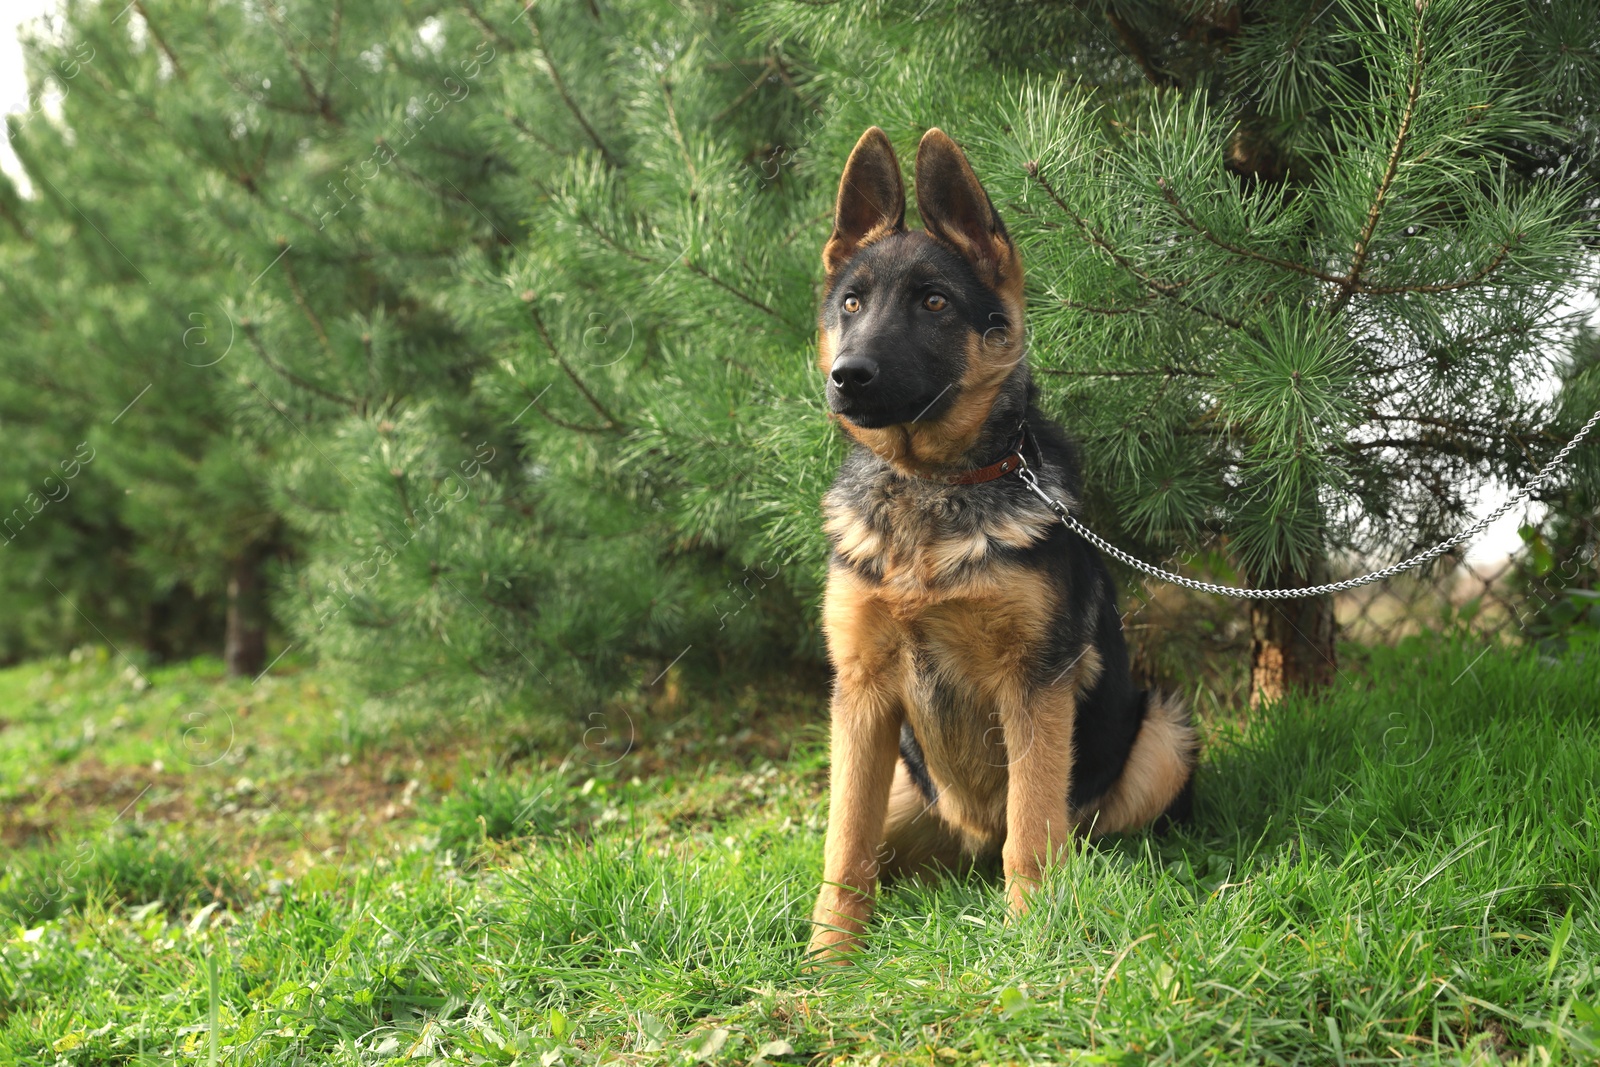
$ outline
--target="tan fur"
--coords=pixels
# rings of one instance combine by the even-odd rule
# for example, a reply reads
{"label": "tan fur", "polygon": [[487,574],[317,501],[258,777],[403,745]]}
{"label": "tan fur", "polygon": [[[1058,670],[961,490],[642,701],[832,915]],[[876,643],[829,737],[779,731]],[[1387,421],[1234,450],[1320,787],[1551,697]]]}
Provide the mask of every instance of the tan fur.
{"label": "tan fur", "polygon": [[1073,692],[1086,692],[1092,689],[1101,676],[1103,669],[1103,661],[1099,651],[1092,646],[1086,646],[1080,655],[1070,663],[1058,678],[1053,681],[1052,685],[1064,685]]}
{"label": "tan fur", "polygon": [[1152,693],[1147,713],[1121,776],[1085,819],[1091,821],[1095,836],[1131,829],[1147,824],[1164,812],[1177,796],[1192,773],[1198,741],[1181,702],[1164,694]]}
{"label": "tan fur", "polygon": [[[824,863],[825,886],[814,916],[813,953],[828,954],[853,945],[870,911],[873,882],[883,864],[907,874],[928,863],[950,866],[956,856],[1001,855],[1017,907],[1052,856],[1072,835],[1065,797],[1070,785],[1071,738],[1076,687],[1095,678],[1099,657],[1087,657],[1048,689],[1030,697],[1023,684],[1028,664],[1046,648],[1055,606],[1053,591],[1028,568],[989,566],[963,582],[935,587],[917,579],[941,569],[913,559],[900,561],[901,579],[868,585],[837,566],[830,573],[822,616],[839,678],[833,708],[831,811]],[[896,776],[898,727],[906,716],[923,743],[924,756],[939,797],[936,813],[913,808],[921,794],[888,784]],[[930,695],[917,689],[935,679],[966,695],[974,705],[996,708],[992,717],[964,716],[954,723],[931,720]],[[912,670],[911,656],[920,645],[932,668],[920,676]]]}
{"label": "tan fur", "polygon": [[925,556],[931,579],[937,582],[967,566],[981,561],[990,549],[990,538],[984,533],[980,532],[964,538],[948,538],[931,545]]}
{"label": "tan fur", "polygon": [[824,606],[824,623],[838,676],[831,710],[830,767],[830,815],[824,849],[824,885],[813,911],[812,953],[820,955],[854,944],[869,917],[877,877],[890,789],[898,759],[898,736],[903,714],[902,632],[882,606],[869,598],[852,595],[852,579],[837,567],[831,574]]}
{"label": "tan fur", "polygon": [[1075,720],[1075,693],[1069,689],[1054,689],[1031,707],[1018,709],[1015,719],[1006,721],[1006,738],[1012,754],[1006,801],[1006,824],[1002,861],[1009,900],[1015,913],[1026,912],[1029,896],[1042,880],[1044,870],[1055,863],[1070,843],[1074,828],[1066,798],[1070,785],[1073,727]]}
{"label": "tan fur", "polygon": [[863,249],[880,240],[898,231],[899,228],[890,221],[884,220],[869,230],[859,243],[858,250]]}
{"label": "tan fur", "polygon": [[914,689],[907,704],[911,724],[920,740],[930,777],[939,793],[939,814],[967,837],[970,850],[979,854],[997,849],[1006,833],[1006,798],[1008,770],[1016,761],[1016,719],[1029,713],[1023,685],[1027,664],[1047,644],[1054,605],[1050,590],[1022,568],[991,568],[988,573],[951,591],[915,593],[886,587],[883,594],[891,612],[921,637],[931,671],[912,680],[913,686],[927,686],[937,681],[974,708],[991,708],[990,715],[964,715],[956,722],[939,721],[932,710],[932,691]]}
{"label": "tan fur", "polygon": [[935,648],[952,673],[970,683],[983,697],[1000,702],[1018,698],[1028,664],[1035,661],[1046,647],[1056,604],[1053,590],[1030,568],[995,564],[949,592],[927,589],[891,591],[886,598],[895,617],[917,622],[927,643]]}
{"label": "tan fur", "polygon": [[843,508],[830,511],[824,525],[825,531],[834,539],[835,549],[845,560],[853,564],[878,557],[884,549],[883,541],[879,534],[852,512]]}
{"label": "tan fur", "polygon": [[[1009,254],[1002,264],[1001,276],[995,288],[1005,309],[1010,322],[1015,323],[1019,330],[1024,320],[1025,294],[1022,262],[1014,246],[1007,240],[1006,247]],[[1010,338],[1014,348],[1020,348],[1020,338]],[[997,342],[991,339],[991,345]]]}
{"label": "tan fur", "polygon": [[[918,601],[931,596],[956,595],[955,583],[987,580],[963,572],[976,570],[996,547],[1027,548],[1049,535],[1054,519],[1047,511],[1022,518],[1011,514],[985,520],[980,536],[951,537],[936,534],[921,504],[910,494],[893,501],[890,527],[887,533],[868,526],[849,499],[830,494],[823,500],[824,526],[841,558],[854,565],[876,564],[881,570],[881,579],[899,594]],[[1045,485],[1059,497],[1071,499],[1058,485]]]}
{"label": "tan fur", "polygon": [[1054,521],[1053,517],[1041,513],[1026,518],[1012,517],[990,524],[988,531],[990,539],[1010,548],[1024,548],[1032,545],[1047,535]]}
{"label": "tan fur", "polygon": [[1014,362],[990,358],[990,345],[985,345],[980,337],[970,337],[966,346],[966,368],[952,405],[936,423],[912,423],[911,439],[916,450],[915,460],[937,470],[957,464],[972,446],[989,414],[1001,386],[1010,373]]}
{"label": "tan fur", "polygon": [[881,861],[882,876],[886,878],[917,877],[938,870],[956,870],[972,855],[964,837],[940,817],[912,780],[904,764],[898,761],[889,799]]}
{"label": "tan fur", "polygon": [[837,688],[850,690],[857,700],[877,705],[900,698],[904,686],[902,657],[904,634],[890,611],[847,571],[832,567],[824,595],[822,618],[835,668]]}

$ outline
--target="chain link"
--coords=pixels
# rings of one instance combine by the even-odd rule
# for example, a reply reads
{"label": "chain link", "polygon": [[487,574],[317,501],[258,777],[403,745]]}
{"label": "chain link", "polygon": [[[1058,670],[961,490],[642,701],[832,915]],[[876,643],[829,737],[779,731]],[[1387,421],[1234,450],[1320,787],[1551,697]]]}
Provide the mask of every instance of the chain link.
{"label": "chain link", "polygon": [[1017,472],[1025,485],[1049,507],[1066,526],[1110,556],[1141,572],[1188,589],[1243,599],[1269,600],[1294,599],[1347,591],[1390,578],[1438,558],[1457,545],[1473,538],[1512,509],[1549,478],[1600,421],[1600,409],[1596,411],[1578,432],[1539,472],[1500,507],[1465,531],[1420,553],[1384,569],[1334,583],[1291,589],[1255,589],[1209,583],[1187,578],[1137,559],[1098,536],[1070,514],[1065,505],[1044,491],[1024,458]]}

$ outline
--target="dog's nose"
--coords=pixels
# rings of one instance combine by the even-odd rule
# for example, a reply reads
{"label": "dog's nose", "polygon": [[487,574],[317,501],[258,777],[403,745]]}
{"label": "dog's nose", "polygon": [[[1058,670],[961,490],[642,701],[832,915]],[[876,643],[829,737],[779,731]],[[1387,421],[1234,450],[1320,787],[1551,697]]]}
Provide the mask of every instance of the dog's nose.
{"label": "dog's nose", "polygon": [[857,392],[870,385],[878,377],[879,367],[876,361],[861,355],[845,355],[836,360],[832,365],[830,376],[831,381],[834,386],[844,392]]}

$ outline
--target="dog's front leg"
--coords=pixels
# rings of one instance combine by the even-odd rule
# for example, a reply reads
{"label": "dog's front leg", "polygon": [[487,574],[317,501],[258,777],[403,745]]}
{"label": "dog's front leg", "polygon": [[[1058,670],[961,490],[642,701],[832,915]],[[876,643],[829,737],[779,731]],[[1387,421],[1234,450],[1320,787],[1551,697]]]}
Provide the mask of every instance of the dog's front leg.
{"label": "dog's front leg", "polygon": [[1072,694],[1053,690],[1019,702],[1002,718],[1007,752],[1006,838],[1002,850],[1002,864],[1012,911],[1016,916],[1027,912],[1030,895],[1041,881],[1043,870],[1067,851],[1073,831],[1068,809],[1075,702]]}
{"label": "dog's front leg", "polygon": [[855,948],[871,911],[874,889],[883,857],[879,855],[896,761],[901,717],[897,705],[890,705],[877,694],[847,685],[842,675],[832,706],[829,822],[825,839],[824,882],[812,916],[814,927],[807,956],[829,962],[843,962],[846,953]]}

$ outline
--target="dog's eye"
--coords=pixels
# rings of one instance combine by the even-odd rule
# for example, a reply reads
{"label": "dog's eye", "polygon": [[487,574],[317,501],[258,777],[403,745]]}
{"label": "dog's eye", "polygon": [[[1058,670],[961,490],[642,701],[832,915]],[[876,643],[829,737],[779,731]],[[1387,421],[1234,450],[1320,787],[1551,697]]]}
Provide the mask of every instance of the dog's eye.
{"label": "dog's eye", "polygon": [[857,313],[861,307],[861,301],[854,295],[849,295],[845,297],[842,306],[845,311],[852,314]]}
{"label": "dog's eye", "polygon": [[948,304],[946,297],[938,293],[931,293],[923,300],[923,306],[927,309],[933,312],[938,312],[943,310]]}

